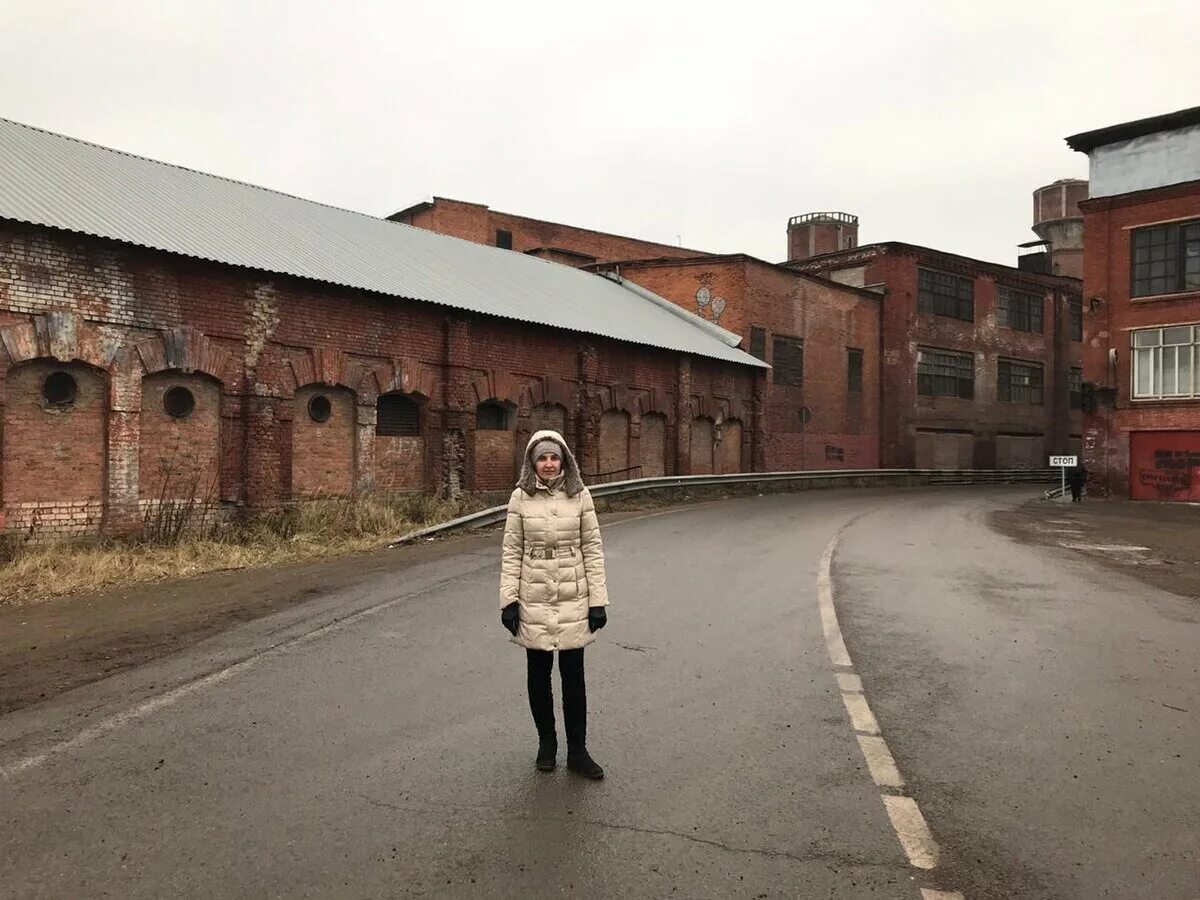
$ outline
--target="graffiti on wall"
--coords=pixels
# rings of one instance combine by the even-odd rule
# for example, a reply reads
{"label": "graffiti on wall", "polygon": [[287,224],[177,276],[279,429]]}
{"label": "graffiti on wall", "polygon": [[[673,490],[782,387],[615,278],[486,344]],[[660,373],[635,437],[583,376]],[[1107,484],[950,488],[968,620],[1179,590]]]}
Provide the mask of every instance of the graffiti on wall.
{"label": "graffiti on wall", "polygon": [[1200,432],[1139,432],[1131,435],[1131,496],[1135,499],[1186,501],[1200,501]]}
{"label": "graffiti on wall", "polygon": [[710,289],[706,286],[702,286],[697,290],[696,297],[698,312],[702,317],[709,317],[714,324],[720,324],[720,320],[727,307],[727,301],[720,297],[714,297]]}

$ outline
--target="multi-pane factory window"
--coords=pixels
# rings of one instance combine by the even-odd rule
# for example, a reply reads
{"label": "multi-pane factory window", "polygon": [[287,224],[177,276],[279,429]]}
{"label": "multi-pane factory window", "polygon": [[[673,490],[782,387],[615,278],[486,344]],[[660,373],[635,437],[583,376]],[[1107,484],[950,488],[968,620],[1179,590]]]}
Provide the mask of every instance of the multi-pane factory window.
{"label": "multi-pane factory window", "polygon": [[1001,286],[998,290],[997,315],[997,325],[1015,330],[1036,333],[1043,333],[1044,298],[1038,295],[1019,291]]}
{"label": "multi-pane factory window", "polygon": [[1070,409],[1075,410],[1082,409],[1082,370],[1078,368],[1071,368],[1068,373],[1069,403]]}
{"label": "multi-pane factory window", "polygon": [[860,394],[863,390],[863,350],[859,349],[847,348],[847,376],[848,392],[852,394]]}
{"label": "multi-pane factory window", "polygon": [[1021,362],[1012,360],[1000,360],[998,364],[998,397],[1000,401],[1033,405],[1042,405],[1044,396],[1043,381],[1043,368],[1041,364]]}
{"label": "multi-pane factory window", "polygon": [[971,278],[925,269],[918,269],[918,307],[919,311],[960,319],[966,321],[974,321],[974,284]]}
{"label": "multi-pane factory window", "polygon": [[803,386],[803,342],[795,339],[776,337],[773,342],[773,357],[771,363],[773,367],[773,382],[778,385],[797,386]]}
{"label": "multi-pane factory window", "polygon": [[1070,301],[1070,340],[1080,342],[1083,340],[1083,315],[1082,300],[1078,299],[1074,299]]}
{"label": "multi-pane factory window", "polygon": [[1135,331],[1132,335],[1133,377],[1133,399],[1200,398],[1200,327],[1188,325]]}
{"label": "multi-pane factory window", "polygon": [[1140,297],[1200,290],[1200,220],[1139,229],[1133,232],[1132,249],[1132,297]]}
{"label": "multi-pane factory window", "polygon": [[917,372],[918,394],[926,396],[941,396],[973,399],[974,373],[974,359],[972,355],[941,350],[923,348],[918,351],[917,362]]}

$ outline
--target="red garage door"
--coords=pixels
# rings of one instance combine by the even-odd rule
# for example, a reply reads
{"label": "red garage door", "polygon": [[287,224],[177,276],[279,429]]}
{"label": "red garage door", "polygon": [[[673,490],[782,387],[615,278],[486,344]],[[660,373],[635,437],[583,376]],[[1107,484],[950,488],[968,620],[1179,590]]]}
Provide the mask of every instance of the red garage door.
{"label": "red garage door", "polygon": [[1200,431],[1176,432],[1132,432],[1130,436],[1130,482],[1132,499],[1139,500],[1180,501],[1200,502]]}

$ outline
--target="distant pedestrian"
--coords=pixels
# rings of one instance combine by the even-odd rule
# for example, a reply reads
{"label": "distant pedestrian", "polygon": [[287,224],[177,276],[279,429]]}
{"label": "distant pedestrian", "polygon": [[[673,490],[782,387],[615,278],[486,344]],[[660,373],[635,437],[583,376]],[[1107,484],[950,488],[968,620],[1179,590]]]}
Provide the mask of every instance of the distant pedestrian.
{"label": "distant pedestrian", "polygon": [[593,500],[582,480],[577,463],[561,434],[547,430],[534,433],[527,446],[518,483],[510,498],[503,542],[500,594],[502,606],[501,622],[513,636],[512,641],[526,648],[528,699],[540,741],[535,766],[544,772],[556,768],[557,740],[551,679],[554,651],[558,651],[568,768],[592,779],[603,778],[604,770],[591,758],[586,745],[586,700],[584,649],[606,623],[607,589],[602,543]]}
{"label": "distant pedestrian", "polygon": [[1075,466],[1068,470],[1067,477],[1067,482],[1071,495],[1073,504],[1081,502],[1082,492],[1087,480],[1087,471],[1081,461]]}

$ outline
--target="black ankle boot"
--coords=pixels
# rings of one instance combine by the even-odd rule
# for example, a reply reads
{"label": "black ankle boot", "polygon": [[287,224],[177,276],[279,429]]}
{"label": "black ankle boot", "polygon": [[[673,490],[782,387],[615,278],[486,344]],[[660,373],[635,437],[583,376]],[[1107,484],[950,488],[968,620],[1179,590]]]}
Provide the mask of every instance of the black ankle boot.
{"label": "black ankle boot", "polygon": [[539,771],[552,771],[556,768],[557,745],[556,739],[552,739],[546,740],[544,739],[539,741],[539,747],[536,759],[536,766]]}
{"label": "black ankle boot", "polygon": [[567,760],[567,768],[589,779],[603,779],[604,771],[602,767],[592,759],[585,747],[577,750],[569,750]]}

